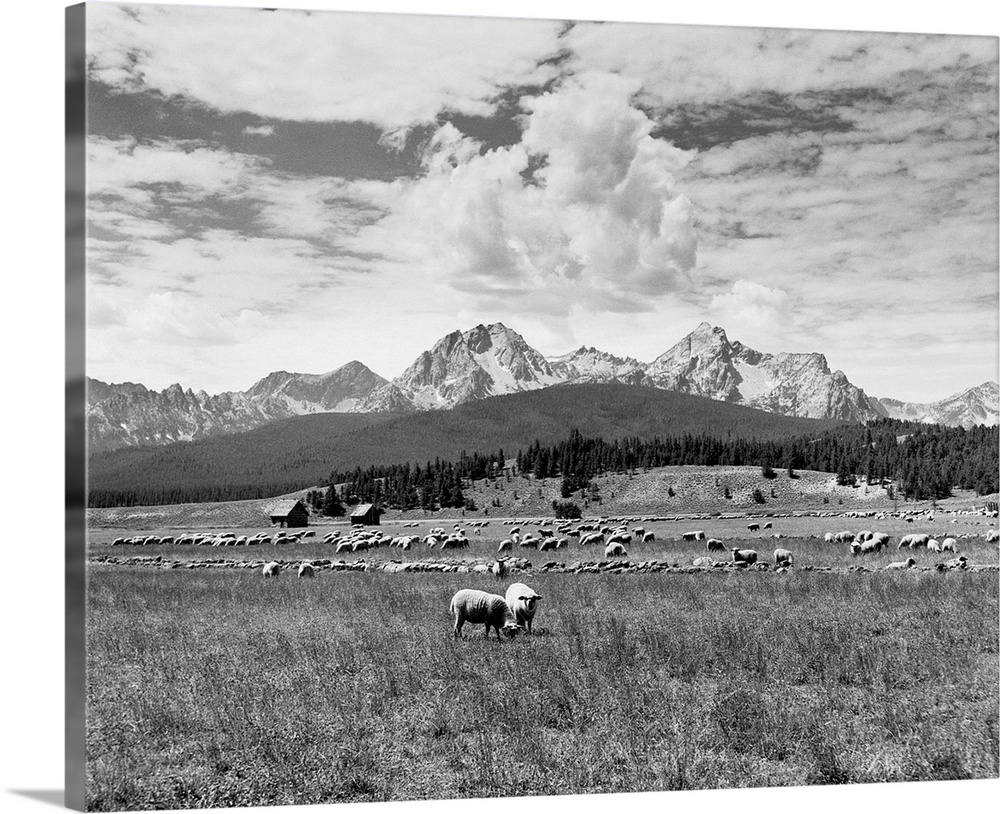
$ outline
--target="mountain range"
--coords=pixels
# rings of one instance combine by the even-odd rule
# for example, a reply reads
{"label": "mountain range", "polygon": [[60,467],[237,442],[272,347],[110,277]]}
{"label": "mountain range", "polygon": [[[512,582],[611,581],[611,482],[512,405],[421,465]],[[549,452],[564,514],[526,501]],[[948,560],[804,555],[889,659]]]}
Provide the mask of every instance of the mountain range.
{"label": "mountain range", "polygon": [[870,396],[850,382],[842,371],[831,371],[823,353],[762,353],[730,339],[722,328],[705,323],[648,364],[585,346],[559,357],[546,357],[528,345],[518,333],[499,322],[447,334],[390,382],[356,360],[325,374],[273,372],[246,390],[211,395],[172,385],[160,393],[134,383],[113,384],[87,379],[88,442],[91,453],[131,446],[159,445],[250,430],[281,419],[317,413],[379,413],[402,414],[447,409],[491,397],[541,389],[562,384],[600,384],[619,382],[709,398],[787,416],[860,422],[887,416],[965,427],[1000,423],[1000,387],[992,381],[933,403],[920,404]]}

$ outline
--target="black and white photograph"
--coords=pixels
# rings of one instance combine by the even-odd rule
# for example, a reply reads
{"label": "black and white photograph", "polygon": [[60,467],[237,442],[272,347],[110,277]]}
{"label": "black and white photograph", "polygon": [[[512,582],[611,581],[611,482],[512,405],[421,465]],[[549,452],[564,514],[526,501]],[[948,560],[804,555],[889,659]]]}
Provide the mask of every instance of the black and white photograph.
{"label": "black and white photograph", "polygon": [[1000,278],[998,274],[998,41],[996,34],[883,31],[715,24],[586,19],[88,1],[68,87],[82,110],[80,211],[84,273],[67,280],[67,315],[77,303],[85,334],[76,439],[86,447],[85,527],[83,807],[97,811],[428,801],[996,780],[1000,774],[1000,520]]}

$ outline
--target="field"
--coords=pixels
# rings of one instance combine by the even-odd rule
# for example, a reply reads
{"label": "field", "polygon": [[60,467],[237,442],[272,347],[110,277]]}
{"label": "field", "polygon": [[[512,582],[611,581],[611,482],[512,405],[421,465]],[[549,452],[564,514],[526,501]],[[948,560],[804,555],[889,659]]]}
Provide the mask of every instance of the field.
{"label": "field", "polygon": [[[978,516],[939,514],[933,522],[832,517],[775,517],[767,533],[749,533],[746,518],[644,522],[659,541],[630,549],[630,559],[687,564],[705,548],[675,539],[693,527],[767,555],[776,543],[793,549],[798,565],[792,572],[673,571],[637,574],[545,572],[544,563],[601,559],[602,551],[576,546],[556,554],[517,549],[532,565],[518,576],[544,596],[533,637],[484,641],[481,627],[467,628],[461,642],[452,638],[449,597],[462,586],[502,592],[504,585],[469,568],[489,561],[507,527],[497,518],[461,552],[383,549],[338,558],[322,543],[242,548],[107,545],[120,531],[90,531],[88,798],[94,809],[168,808],[997,777],[998,773],[998,546],[982,541],[991,521]],[[863,559],[867,572],[847,571],[860,560],[820,538],[825,531],[867,528],[956,536],[975,571],[934,571],[932,565],[950,556],[917,551],[918,568],[899,574],[880,570],[898,551]],[[246,563],[269,559],[451,562],[466,572],[394,573],[321,569],[315,580],[263,579],[256,568],[170,568],[173,562]],[[145,568],[98,561],[106,557],[161,557]],[[390,535],[416,531],[391,524],[382,528]]]}

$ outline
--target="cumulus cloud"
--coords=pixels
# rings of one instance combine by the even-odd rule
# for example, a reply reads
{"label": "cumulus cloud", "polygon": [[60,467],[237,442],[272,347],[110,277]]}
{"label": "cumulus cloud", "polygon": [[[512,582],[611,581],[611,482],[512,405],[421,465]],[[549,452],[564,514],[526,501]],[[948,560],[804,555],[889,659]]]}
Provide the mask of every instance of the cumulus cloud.
{"label": "cumulus cloud", "polygon": [[734,283],[730,292],[717,295],[711,300],[711,309],[722,325],[737,327],[742,331],[750,330],[759,335],[763,333],[767,335],[773,334],[774,328],[787,326],[789,321],[789,296],[786,291],[767,287],[754,282],[740,279]]}
{"label": "cumulus cloud", "polygon": [[424,156],[425,175],[414,181],[396,183],[397,197],[385,219],[358,237],[362,247],[391,244],[402,260],[444,277],[451,286],[497,308],[511,307],[565,314],[574,302],[597,312],[650,309],[655,298],[687,286],[697,253],[690,202],[675,188],[674,173],[688,161],[686,153],[650,136],[653,122],[629,103],[637,82],[609,74],[594,73],[568,79],[553,91],[524,101],[524,138],[516,145],[487,151],[448,123],[439,129],[428,142]]}
{"label": "cumulus cloud", "polygon": [[552,21],[351,13],[174,6],[119,6],[98,3],[87,14],[91,77],[124,92],[148,90],[195,99],[222,111],[246,111],[269,119],[367,121],[397,136],[416,124],[433,122],[443,110],[473,115],[491,115],[501,89],[509,85],[543,84],[558,73],[552,64],[538,64],[555,50],[560,24]]}

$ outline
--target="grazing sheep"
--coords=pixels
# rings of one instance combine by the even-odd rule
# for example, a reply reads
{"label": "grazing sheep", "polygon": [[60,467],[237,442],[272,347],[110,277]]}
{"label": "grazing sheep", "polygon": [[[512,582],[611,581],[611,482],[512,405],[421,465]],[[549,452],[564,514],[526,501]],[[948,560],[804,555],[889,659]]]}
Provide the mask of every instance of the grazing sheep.
{"label": "grazing sheep", "polygon": [[262,573],[264,577],[277,577],[281,570],[281,565],[277,562],[274,561],[267,563],[263,566]]}
{"label": "grazing sheep", "polygon": [[994,542],[1000,540],[1000,531],[994,529],[990,529],[986,535],[985,542],[989,543]]}
{"label": "grazing sheep", "polygon": [[685,541],[701,541],[706,539],[705,531],[701,530],[686,532],[682,533],[682,539]]}
{"label": "grazing sheep", "polygon": [[605,543],[605,538],[603,533],[599,532],[594,532],[580,538],[580,545],[585,546],[593,544],[602,545]]}
{"label": "grazing sheep", "polygon": [[911,548],[922,548],[927,546],[927,544],[931,538],[926,534],[910,534],[902,537],[900,541],[899,548],[907,547]]}
{"label": "grazing sheep", "polygon": [[927,544],[927,549],[931,551],[937,552],[941,552],[941,544],[935,539],[930,539]]}
{"label": "grazing sheep", "polygon": [[[868,540],[860,544],[860,553],[863,554],[877,553],[883,546],[881,541],[872,539],[873,540]],[[852,551],[854,546],[858,543],[852,543]]]}
{"label": "grazing sheep", "polygon": [[847,531],[843,531],[834,535],[836,542],[841,543],[849,543],[854,541],[855,535],[851,532]]}
{"label": "grazing sheep", "polygon": [[891,538],[888,534],[880,532],[874,532],[871,537],[869,541],[875,541],[880,543],[880,547],[884,547],[887,548]]}
{"label": "grazing sheep", "polygon": [[558,541],[553,537],[543,539],[538,547],[538,551],[542,552],[547,551],[556,550],[558,546]]}
{"label": "grazing sheep", "polygon": [[764,524],[763,529],[765,530],[773,528],[772,527],[772,522],[768,522]]}
{"label": "grazing sheep", "polygon": [[528,586],[522,583],[515,583],[507,588],[505,598],[517,624],[526,629],[529,635],[532,631],[533,619],[536,613],[538,604],[542,597]]}
{"label": "grazing sheep", "polygon": [[655,533],[651,530],[643,533],[641,537],[641,543],[650,543],[655,542]]}
{"label": "grazing sheep", "polygon": [[944,540],[940,545],[940,551],[943,552],[949,551],[953,552],[957,552],[957,539],[949,537]]}
{"label": "grazing sheep", "polygon": [[831,543],[835,542],[835,536],[832,532],[827,532],[824,536],[824,541],[827,543]]}
{"label": "grazing sheep", "polygon": [[461,589],[453,597],[450,604],[450,611],[454,618],[454,636],[459,639],[464,622],[485,624],[486,638],[489,638],[491,628],[496,629],[498,641],[502,632],[509,636],[514,635],[523,628],[518,624],[512,611],[504,597],[473,589]]}
{"label": "grazing sheep", "polygon": [[310,563],[302,563],[298,569],[298,578],[304,578],[306,577],[311,578],[315,576],[315,567]]}
{"label": "grazing sheep", "polygon": [[512,551],[512,546],[513,544],[511,540],[502,540],[497,549],[497,553],[508,552]]}
{"label": "grazing sheep", "polygon": [[905,561],[897,562],[892,562],[885,566],[885,570],[899,570],[913,568],[916,564],[916,560],[911,557]]}
{"label": "grazing sheep", "polygon": [[748,531],[754,532],[759,531],[760,527],[759,523],[752,523],[747,526]]}
{"label": "grazing sheep", "polygon": [[627,552],[624,546],[619,542],[610,542],[605,549],[605,558],[609,558],[617,556],[627,557]]}
{"label": "grazing sheep", "polygon": [[757,560],[758,555],[756,551],[751,549],[744,549],[742,550],[737,547],[731,547],[733,562],[744,562],[748,564],[754,564]]}
{"label": "grazing sheep", "polygon": [[706,547],[708,551],[726,551],[726,547],[722,541],[714,538],[707,540]]}
{"label": "grazing sheep", "polygon": [[775,567],[784,566],[789,566],[793,565],[793,555],[791,551],[782,548],[774,549],[773,556]]}
{"label": "grazing sheep", "polygon": [[857,533],[854,537],[854,541],[859,542],[865,542],[869,540],[874,536],[874,532],[868,530],[864,530]]}

